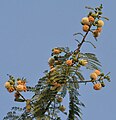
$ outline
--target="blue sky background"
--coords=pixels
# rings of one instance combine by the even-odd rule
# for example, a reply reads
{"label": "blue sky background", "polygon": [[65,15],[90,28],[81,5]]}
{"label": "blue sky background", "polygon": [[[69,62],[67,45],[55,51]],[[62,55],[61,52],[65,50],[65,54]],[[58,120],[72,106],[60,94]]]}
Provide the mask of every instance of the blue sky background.
{"label": "blue sky background", "polygon": [[[104,16],[108,16],[110,19],[110,21],[106,22],[104,28],[103,26],[103,31],[98,40],[98,42],[93,42],[97,45],[97,49],[93,49],[90,45],[85,45],[82,50],[85,52],[93,52],[97,55],[101,62],[103,66],[103,72],[107,73],[107,72],[111,71],[111,77],[112,83],[106,83],[106,87],[99,91],[94,91],[92,88],[92,84],[81,85],[80,92],[81,96],[80,99],[85,103],[86,107],[82,109],[83,115],[83,120],[116,120],[116,82],[115,78],[116,60],[116,43],[115,36],[116,28],[115,30],[116,24],[116,14],[115,16],[116,6],[115,8],[116,1],[114,0],[68,0],[7,0],[0,0],[0,107],[1,105],[0,114],[0,119],[2,120],[6,113],[10,110],[12,106],[18,105],[21,103],[16,103],[13,101],[14,97],[12,93],[8,93],[4,87],[4,83],[8,80],[7,74],[11,74],[16,77],[26,77],[28,81],[28,85],[34,86],[42,75],[44,70],[48,69],[48,65],[47,62],[50,55],[51,49],[58,46],[69,46],[73,51],[76,47],[76,43],[74,40],[73,33],[78,32],[82,32],[82,27],[80,23],[82,17],[87,16],[85,15],[89,12],[83,7],[87,6],[91,6],[95,7],[100,5],[102,3],[104,7],[103,12],[104,12]],[[24,94],[28,97],[31,97],[30,93],[27,93],[28,95]],[[92,42],[95,39],[89,38]],[[89,77],[89,73],[87,76]]]}

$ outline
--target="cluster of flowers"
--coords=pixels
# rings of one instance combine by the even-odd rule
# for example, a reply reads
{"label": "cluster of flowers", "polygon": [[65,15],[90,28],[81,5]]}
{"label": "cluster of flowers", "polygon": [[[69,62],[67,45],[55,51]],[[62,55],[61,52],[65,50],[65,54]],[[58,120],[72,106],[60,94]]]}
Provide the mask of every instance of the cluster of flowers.
{"label": "cluster of flowers", "polygon": [[26,92],[27,91],[26,82],[25,80],[17,79],[16,83],[15,84],[15,79],[11,79],[7,81],[4,86],[5,86],[5,88],[9,91],[7,92],[11,92],[9,93],[16,91],[14,95],[17,100],[20,96],[20,93],[18,93],[23,91]]}
{"label": "cluster of flowers", "polygon": [[[88,63],[88,61],[83,59],[77,60],[77,56],[74,54],[69,55],[73,57],[71,59],[61,60],[63,61],[57,60],[60,58],[59,54],[63,52],[62,49],[58,48],[54,48],[52,51],[53,54],[59,58],[55,59],[54,57],[49,58],[48,62],[50,69],[50,73],[52,73],[56,71],[58,65],[61,65],[66,64],[64,65],[71,67],[69,66],[74,66],[76,62],[77,64],[78,62],[78,67],[82,66],[86,66]],[[58,91],[59,91],[63,84],[60,83],[56,81],[53,81],[47,80],[47,83],[51,85],[51,87],[52,85],[51,90],[55,90],[57,87]],[[66,80],[63,80],[62,83],[66,83]]]}
{"label": "cluster of flowers", "polygon": [[[82,17],[81,23],[83,26],[83,28],[82,28],[84,32],[85,32],[91,31],[92,32],[94,37],[98,37],[100,34],[102,30],[102,28],[104,25],[104,21],[100,19],[99,18],[99,14],[100,14],[102,13],[97,13],[95,14],[91,12],[90,12],[88,16],[83,18]],[[92,30],[92,29],[89,28],[92,26],[92,25],[98,28]],[[98,18],[97,20],[95,19]]]}
{"label": "cluster of flowers", "polygon": [[[54,60],[54,58],[50,58],[48,61],[49,65],[51,69],[50,71],[53,71],[54,69],[54,63],[55,61],[55,65],[57,61],[58,65],[59,64],[61,63],[58,63],[59,61]],[[65,63],[69,66],[72,66],[74,63],[74,61],[77,61],[76,55],[75,58],[73,54],[72,57],[73,55],[73,59],[68,60],[67,59]],[[86,66],[88,62],[87,61],[87,60],[82,59],[80,60],[79,61],[79,65]],[[59,48],[55,48],[52,50],[53,54],[60,54],[62,52]]]}
{"label": "cluster of flowers", "polygon": [[[104,74],[99,71],[101,70],[95,70],[94,72],[90,74],[91,81],[92,81],[94,85],[93,88],[93,89],[98,90],[99,90],[106,85],[104,83],[103,80],[104,79],[109,79],[109,77],[108,76],[104,76]],[[98,79],[98,77],[99,77],[99,78]]]}

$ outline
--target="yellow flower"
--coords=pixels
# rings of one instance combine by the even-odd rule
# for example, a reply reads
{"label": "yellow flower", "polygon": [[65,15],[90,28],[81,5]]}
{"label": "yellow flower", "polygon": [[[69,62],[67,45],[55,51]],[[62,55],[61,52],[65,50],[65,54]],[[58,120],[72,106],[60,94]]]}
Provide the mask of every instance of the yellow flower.
{"label": "yellow flower", "polygon": [[95,72],[94,72],[90,74],[90,78],[93,80],[96,80],[98,76]]}
{"label": "yellow flower", "polygon": [[67,65],[71,66],[73,63],[73,61],[71,60],[67,60],[66,63]]}
{"label": "yellow flower", "polygon": [[88,17],[84,17],[83,19],[82,17],[81,23],[85,25],[86,23],[86,25],[90,25],[90,23]]}
{"label": "yellow flower", "polygon": [[104,22],[102,20],[98,20],[97,22],[97,26],[100,27],[104,26]]}
{"label": "yellow flower", "polygon": [[98,90],[100,90],[102,87],[101,83],[96,83],[95,85],[94,83],[93,89]]}
{"label": "yellow flower", "polygon": [[24,85],[20,85],[20,84],[16,86],[16,90],[20,92],[22,92],[24,89]]}
{"label": "yellow flower", "polygon": [[83,30],[84,32],[88,32],[89,28],[89,26],[87,25],[83,25]]}
{"label": "yellow flower", "polygon": [[95,70],[94,72],[99,76],[101,74],[100,70]]}
{"label": "yellow flower", "polygon": [[55,48],[52,50],[54,54],[58,54],[61,53],[61,50],[57,48]]}
{"label": "yellow flower", "polygon": [[4,86],[6,87],[4,88],[10,88],[11,87],[10,82],[6,82]]}

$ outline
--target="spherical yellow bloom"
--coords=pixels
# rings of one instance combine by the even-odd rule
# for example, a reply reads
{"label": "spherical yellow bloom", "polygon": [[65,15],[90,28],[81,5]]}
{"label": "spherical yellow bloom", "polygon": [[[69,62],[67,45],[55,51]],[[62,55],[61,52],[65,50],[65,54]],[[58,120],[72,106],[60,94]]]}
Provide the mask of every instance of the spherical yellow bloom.
{"label": "spherical yellow bloom", "polygon": [[90,78],[93,80],[96,80],[98,76],[95,72],[94,72],[90,74]]}
{"label": "spherical yellow bloom", "polygon": [[85,25],[86,23],[86,25],[90,25],[90,23],[88,17],[84,17],[83,19],[82,17],[81,23]]}
{"label": "spherical yellow bloom", "polygon": [[100,90],[102,87],[101,83],[96,83],[95,85],[94,83],[93,89],[98,90]]}
{"label": "spherical yellow bloom", "polygon": [[10,82],[6,82],[4,86],[6,87],[4,88],[8,88],[12,86],[11,85]]}
{"label": "spherical yellow bloom", "polygon": [[61,53],[61,50],[57,48],[54,48],[53,51],[54,54],[58,54]]}
{"label": "spherical yellow bloom", "polygon": [[83,59],[79,61],[79,64],[83,66],[86,66],[88,64],[87,60],[86,60]]}
{"label": "spherical yellow bloom", "polygon": [[99,76],[101,74],[100,70],[95,70],[94,72]]}
{"label": "spherical yellow bloom", "polygon": [[97,26],[100,27],[104,26],[104,22],[102,20],[98,20],[97,22]]}
{"label": "spherical yellow bloom", "polygon": [[22,92],[24,89],[24,85],[20,85],[20,84],[16,86],[16,90],[20,92]]}
{"label": "spherical yellow bloom", "polygon": [[17,85],[19,85],[23,82],[21,80],[17,80]]}
{"label": "spherical yellow bloom", "polygon": [[84,32],[88,32],[89,28],[89,26],[87,25],[83,25],[83,30]]}
{"label": "spherical yellow bloom", "polygon": [[73,61],[71,60],[67,60],[66,63],[67,65],[71,66],[73,63]]}

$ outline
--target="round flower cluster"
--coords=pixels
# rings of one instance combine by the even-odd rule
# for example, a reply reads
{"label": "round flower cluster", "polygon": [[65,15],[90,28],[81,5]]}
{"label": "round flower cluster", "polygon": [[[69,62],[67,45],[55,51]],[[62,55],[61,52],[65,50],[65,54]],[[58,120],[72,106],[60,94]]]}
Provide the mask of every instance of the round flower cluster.
{"label": "round flower cluster", "polygon": [[[26,92],[27,91],[26,82],[23,80],[17,80],[17,85],[15,85],[15,81],[11,80],[10,80],[6,82],[4,86],[5,86],[5,87],[10,93],[14,91],[22,92],[22,91]],[[17,94],[14,95],[17,96]]]}
{"label": "round flower cluster", "polygon": [[[95,70],[94,72],[90,74],[90,76],[91,80],[94,84],[93,89],[98,90],[100,90],[102,88],[102,84],[99,82],[98,84],[96,81],[99,75],[100,77],[101,73],[100,70]],[[94,83],[94,82],[95,82],[96,83]]]}
{"label": "round flower cluster", "polygon": [[26,92],[27,91],[26,82],[23,80],[19,80],[21,79],[17,80],[16,92],[17,91],[22,92],[22,91]]}
{"label": "round flower cluster", "polygon": [[101,74],[100,70],[95,70],[94,72],[90,74],[90,77],[92,81],[98,80],[97,79],[97,77]]}
{"label": "round flower cluster", "polygon": [[[100,19],[98,17],[96,13],[96,15],[92,13],[91,13],[87,16],[89,17],[83,17],[81,21],[81,24],[84,26],[82,28],[84,32],[86,32],[90,31],[94,34],[93,35],[95,38],[99,36],[102,30],[102,28],[104,25],[104,21],[103,21]],[[90,28],[92,26],[96,26],[97,28],[93,30]],[[97,17],[98,19],[96,20]]]}
{"label": "round flower cluster", "polygon": [[14,86],[14,82],[8,81],[7,81],[4,86],[5,86],[5,87],[8,91],[9,92],[11,93],[12,92],[15,90]]}

